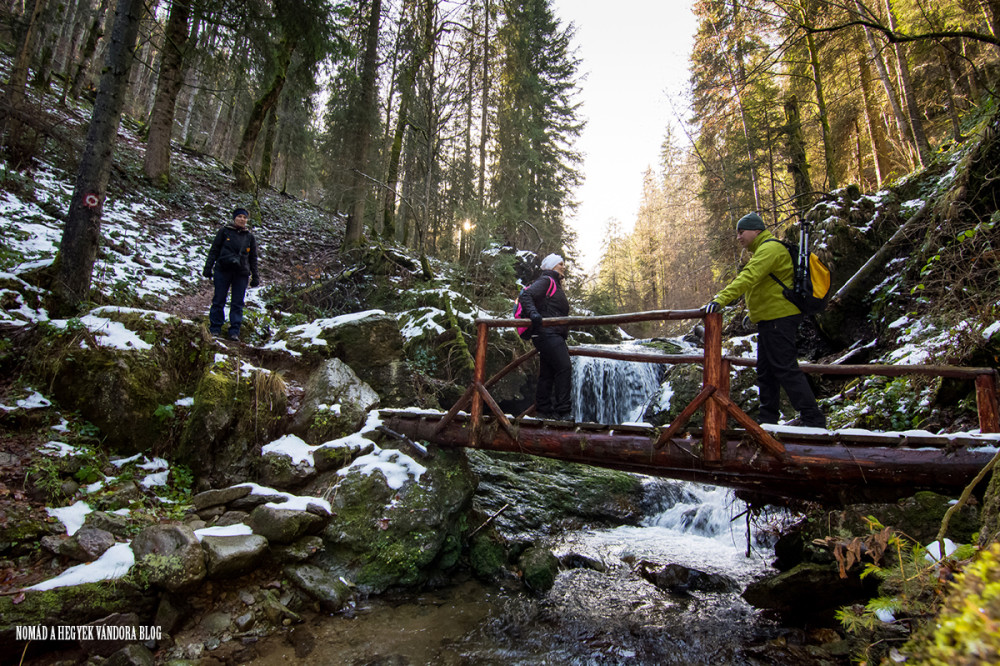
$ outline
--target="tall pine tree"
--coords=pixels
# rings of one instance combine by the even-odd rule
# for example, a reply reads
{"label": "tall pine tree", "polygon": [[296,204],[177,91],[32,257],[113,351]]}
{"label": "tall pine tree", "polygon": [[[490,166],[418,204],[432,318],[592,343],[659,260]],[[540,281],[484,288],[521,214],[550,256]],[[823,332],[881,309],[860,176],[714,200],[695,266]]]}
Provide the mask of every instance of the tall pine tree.
{"label": "tall pine tree", "polygon": [[575,206],[571,193],[580,180],[576,168],[582,160],[572,145],[584,125],[578,116],[578,104],[574,100],[577,90],[577,70],[579,61],[571,51],[572,26],[561,29],[548,0],[514,0],[506,5],[504,21],[497,34],[497,44],[501,52],[501,68],[496,91],[498,102],[491,199],[501,239],[517,244],[535,240],[519,221],[526,220],[539,229],[545,242],[553,249],[568,246],[571,242],[564,220]]}

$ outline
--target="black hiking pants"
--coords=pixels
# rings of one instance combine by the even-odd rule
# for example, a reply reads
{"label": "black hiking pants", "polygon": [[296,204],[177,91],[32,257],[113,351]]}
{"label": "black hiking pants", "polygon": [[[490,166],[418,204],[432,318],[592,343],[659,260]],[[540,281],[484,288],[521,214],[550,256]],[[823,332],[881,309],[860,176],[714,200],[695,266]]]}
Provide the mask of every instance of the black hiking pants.
{"label": "black hiking pants", "polygon": [[571,388],[572,366],[565,337],[556,334],[544,332],[532,337],[532,343],[539,352],[540,368],[535,398],[536,414],[551,416],[570,416],[572,411],[571,398]]}
{"label": "black hiking pants", "polygon": [[805,375],[798,366],[796,338],[803,316],[799,314],[771,320],[757,322],[758,332],[757,370],[760,404],[759,422],[777,424],[779,419],[780,388],[784,388],[794,408],[799,412],[802,425],[812,427],[825,427],[826,420],[819,408],[812,390]]}

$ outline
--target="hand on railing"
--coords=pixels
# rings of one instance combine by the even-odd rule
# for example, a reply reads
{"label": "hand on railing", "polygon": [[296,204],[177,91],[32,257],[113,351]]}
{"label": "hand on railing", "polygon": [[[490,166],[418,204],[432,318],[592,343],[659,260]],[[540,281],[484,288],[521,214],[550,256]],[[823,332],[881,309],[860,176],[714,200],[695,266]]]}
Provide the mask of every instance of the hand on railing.
{"label": "hand on railing", "polygon": [[722,307],[720,304],[714,301],[711,301],[700,309],[707,314],[721,311]]}

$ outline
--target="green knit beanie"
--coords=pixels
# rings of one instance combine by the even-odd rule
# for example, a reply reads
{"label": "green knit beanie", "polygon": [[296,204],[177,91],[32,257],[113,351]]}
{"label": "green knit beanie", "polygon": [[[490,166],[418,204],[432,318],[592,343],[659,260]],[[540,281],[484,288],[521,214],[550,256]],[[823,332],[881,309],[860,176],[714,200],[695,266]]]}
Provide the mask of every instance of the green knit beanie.
{"label": "green knit beanie", "polygon": [[751,212],[740,219],[737,224],[737,231],[752,230],[757,230],[764,231],[766,228],[762,219],[757,213]]}

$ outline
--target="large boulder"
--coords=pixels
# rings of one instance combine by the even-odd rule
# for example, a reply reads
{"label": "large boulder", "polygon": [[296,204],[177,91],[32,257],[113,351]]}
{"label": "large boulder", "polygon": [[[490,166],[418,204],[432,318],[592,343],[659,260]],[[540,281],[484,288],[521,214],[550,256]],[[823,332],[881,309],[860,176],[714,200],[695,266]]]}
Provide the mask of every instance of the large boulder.
{"label": "large boulder", "polygon": [[[480,480],[474,503],[476,509],[486,516],[498,514],[491,524],[507,539],[517,539],[526,534],[540,535],[585,526],[615,526],[623,524],[638,524],[644,515],[645,484],[640,476],[618,471],[524,455],[468,450],[467,455],[473,470]],[[500,511],[508,503],[507,510]]]}
{"label": "large boulder", "polygon": [[415,462],[403,453],[388,449],[378,449],[337,473],[329,472],[330,493],[334,515],[322,534],[326,549],[314,557],[313,563],[329,572],[343,575],[366,592],[379,592],[394,586],[425,583],[435,572],[450,569],[459,559],[465,515],[471,500],[476,481],[462,452],[439,450],[433,458]]}
{"label": "large boulder", "polygon": [[245,368],[238,358],[219,357],[200,379],[194,392],[194,400],[190,415],[183,429],[175,458],[177,462],[188,465],[206,489],[231,485],[255,479],[262,446],[279,432],[287,415],[287,388],[280,375],[265,370]]}
{"label": "large boulder", "polygon": [[136,452],[167,444],[171,434],[171,410],[163,411],[162,406],[172,407],[179,396],[188,394],[210,358],[201,327],[165,313],[127,308],[100,307],[76,320],[53,320],[50,330],[55,331],[41,339],[39,352],[28,356],[36,362],[35,372],[45,377],[63,408],[78,410],[83,417],[98,427],[111,447],[121,452]]}
{"label": "large boulder", "polygon": [[526,549],[521,555],[518,561],[518,566],[522,573],[524,582],[528,588],[537,593],[542,593],[551,589],[558,574],[559,562],[552,552],[544,548],[533,546]]}
{"label": "large boulder", "polygon": [[756,581],[748,585],[742,596],[749,603],[758,608],[790,612],[818,613],[861,600],[867,600],[877,593],[878,583],[873,576],[862,580],[857,573],[841,579],[837,565],[804,563],[775,576]]}
{"label": "large boulder", "polygon": [[384,406],[397,407],[412,404],[415,393],[412,381],[412,373],[404,359],[404,342],[396,318],[379,310],[371,310],[316,321],[290,328],[276,336],[276,344],[303,355],[306,360],[338,358],[345,363],[380,396]]}
{"label": "large boulder", "polygon": [[207,575],[211,578],[218,578],[239,576],[252,570],[259,564],[268,547],[268,541],[263,536],[253,535],[215,536],[203,536],[202,545],[205,554]]}
{"label": "large boulder", "polygon": [[290,564],[285,567],[284,572],[295,584],[310,596],[317,600],[326,611],[333,612],[340,610],[350,595],[350,589],[339,577],[313,565],[305,564]]}
{"label": "large boulder", "polygon": [[171,591],[177,591],[189,588],[203,579],[206,574],[205,558],[202,547],[195,534],[188,526],[179,524],[158,524],[146,528],[136,536],[132,543],[132,549],[135,554],[136,564],[141,573],[150,583]]}
{"label": "large boulder", "polygon": [[270,542],[288,544],[305,535],[317,533],[323,526],[325,522],[324,518],[311,512],[291,509],[283,509],[266,505],[261,505],[254,509],[249,516],[247,523],[255,533],[265,538]]}
{"label": "large boulder", "polygon": [[293,419],[291,430],[310,444],[314,445],[353,433],[361,427],[368,412],[379,406],[379,395],[367,384],[361,380],[349,366],[338,358],[324,360],[307,381],[302,402]]}
{"label": "large boulder", "polygon": [[[24,640],[17,640],[16,627],[44,627],[85,625],[115,613],[135,613],[143,625],[150,625],[155,611],[157,595],[148,590],[141,589],[126,578],[112,583],[102,582],[55,588],[43,591],[28,590],[21,594],[0,596],[0,654],[21,655],[25,647]],[[27,656],[29,660],[33,657],[32,651],[36,646],[42,649],[48,649],[45,644],[31,642]]]}
{"label": "large boulder", "polygon": [[[661,382],[661,390],[647,408],[644,419],[654,425],[666,425],[671,423],[702,390],[703,372],[701,366],[692,364],[677,364],[668,367]],[[730,397],[741,409],[753,418],[756,414],[759,406],[756,372],[753,368],[734,366],[731,376]],[[756,359],[756,338],[754,334],[726,338],[723,342],[723,355]],[[686,424],[691,427],[700,427],[703,419],[703,410],[698,410]],[[783,408],[791,414],[791,409],[784,397]]]}
{"label": "large boulder", "polygon": [[38,544],[43,538],[65,533],[65,529],[59,521],[27,503],[17,502],[5,502],[0,507],[0,555],[6,557],[24,555],[34,551]]}

